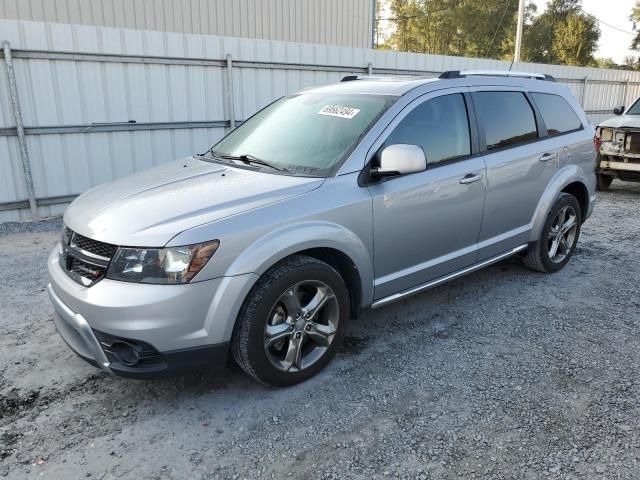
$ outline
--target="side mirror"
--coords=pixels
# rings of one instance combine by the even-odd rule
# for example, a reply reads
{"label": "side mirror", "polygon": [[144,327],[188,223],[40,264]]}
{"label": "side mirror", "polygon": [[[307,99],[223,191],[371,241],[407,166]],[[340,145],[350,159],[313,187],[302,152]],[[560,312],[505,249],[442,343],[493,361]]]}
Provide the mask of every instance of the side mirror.
{"label": "side mirror", "polygon": [[618,106],[613,109],[613,113],[616,115],[621,115],[623,114],[625,110],[625,106]]}
{"label": "side mirror", "polygon": [[371,174],[374,176],[390,176],[403,175],[420,172],[426,170],[426,157],[423,150],[420,146],[407,144],[395,144],[387,147],[380,153],[379,160],[379,167],[372,169]]}

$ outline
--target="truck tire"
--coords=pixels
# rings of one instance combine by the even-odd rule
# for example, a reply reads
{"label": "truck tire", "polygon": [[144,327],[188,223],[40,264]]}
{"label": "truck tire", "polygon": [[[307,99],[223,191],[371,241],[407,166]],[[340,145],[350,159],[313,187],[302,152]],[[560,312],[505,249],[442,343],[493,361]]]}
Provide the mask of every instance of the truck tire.
{"label": "truck tire", "polygon": [[602,174],[597,174],[597,190],[600,191],[604,191],[608,190],[614,178],[613,176]]}

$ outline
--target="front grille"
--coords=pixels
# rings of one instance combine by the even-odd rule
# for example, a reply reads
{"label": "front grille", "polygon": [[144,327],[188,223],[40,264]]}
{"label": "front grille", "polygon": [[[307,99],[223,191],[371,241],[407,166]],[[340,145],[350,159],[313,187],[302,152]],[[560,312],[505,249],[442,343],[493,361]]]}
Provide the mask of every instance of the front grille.
{"label": "front grille", "polygon": [[74,257],[68,257],[68,271],[89,280],[92,284],[101,279],[106,273],[106,268],[99,266],[97,266]]}
{"label": "front grille", "polygon": [[87,238],[75,232],[72,239],[71,245],[90,253],[109,259],[114,255],[117,248],[116,246]]}
{"label": "front grille", "polygon": [[110,244],[94,240],[74,232],[65,225],[62,234],[62,241],[63,245],[60,260],[60,264],[69,277],[75,281],[85,286],[89,287],[105,277],[110,261],[117,249],[117,246]]}

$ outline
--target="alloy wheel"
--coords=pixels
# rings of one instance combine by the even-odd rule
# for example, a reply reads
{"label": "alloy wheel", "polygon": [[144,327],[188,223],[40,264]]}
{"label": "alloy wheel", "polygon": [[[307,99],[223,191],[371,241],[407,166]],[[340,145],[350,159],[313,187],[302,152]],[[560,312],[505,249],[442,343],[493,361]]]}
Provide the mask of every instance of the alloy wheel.
{"label": "alloy wheel", "polygon": [[570,205],[566,205],[559,210],[552,223],[549,231],[547,248],[549,259],[555,263],[561,263],[570,253],[576,240],[577,226],[577,214],[574,208]]}
{"label": "alloy wheel", "polygon": [[267,357],[273,366],[282,371],[291,372],[304,370],[319,360],[328,350],[336,334],[339,320],[339,305],[336,295],[327,284],[316,280],[308,280],[296,284],[285,290],[275,303],[270,312],[264,334],[264,347]]}

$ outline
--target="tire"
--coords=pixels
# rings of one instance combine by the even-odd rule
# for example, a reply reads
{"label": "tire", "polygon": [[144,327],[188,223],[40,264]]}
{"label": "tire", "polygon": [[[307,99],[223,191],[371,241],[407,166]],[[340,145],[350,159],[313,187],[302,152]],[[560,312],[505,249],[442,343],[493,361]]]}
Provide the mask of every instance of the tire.
{"label": "tire", "polygon": [[597,182],[596,186],[598,191],[607,191],[609,188],[614,178],[613,176],[601,174],[597,174]]}
{"label": "tire", "polygon": [[[239,314],[231,340],[231,352],[238,365],[249,375],[263,384],[280,387],[293,385],[306,380],[320,372],[333,359],[342,340],[349,316],[349,293],[344,281],[338,272],[327,264],[315,258],[303,255],[294,255],[283,260],[263,274],[246,298]],[[314,313],[313,306],[321,305]]]}
{"label": "tire", "polygon": [[[562,193],[556,200],[550,210],[543,226],[540,239],[529,247],[523,259],[523,263],[530,269],[545,273],[554,273],[560,270],[569,262],[575,251],[580,234],[582,214],[578,200],[570,194]],[[574,216],[574,225],[562,235],[558,228],[559,215],[564,209],[566,221],[562,225],[568,225],[569,217]],[[555,255],[551,256],[557,240]],[[564,242],[560,238],[564,238]]]}

